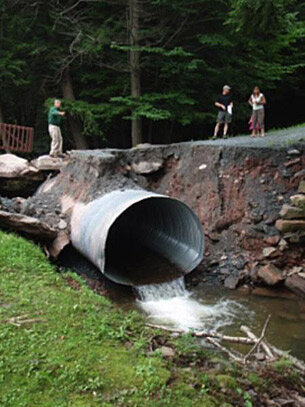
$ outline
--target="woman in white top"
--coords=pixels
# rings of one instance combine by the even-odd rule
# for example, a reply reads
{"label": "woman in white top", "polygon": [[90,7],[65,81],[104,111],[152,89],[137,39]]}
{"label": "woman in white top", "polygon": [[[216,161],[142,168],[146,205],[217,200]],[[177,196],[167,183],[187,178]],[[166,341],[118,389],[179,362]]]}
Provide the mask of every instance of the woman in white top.
{"label": "woman in white top", "polygon": [[265,137],[264,112],[264,105],[266,104],[266,100],[264,95],[260,91],[259,87],[255,86],[253,90],[253,92],[249,99],[248,103],[252,106],[253,114],[252,112],[253,126],[253,130],[251,136],[252,137],[256,137],[257,133],[257,128],[261,128],[261,137]]}

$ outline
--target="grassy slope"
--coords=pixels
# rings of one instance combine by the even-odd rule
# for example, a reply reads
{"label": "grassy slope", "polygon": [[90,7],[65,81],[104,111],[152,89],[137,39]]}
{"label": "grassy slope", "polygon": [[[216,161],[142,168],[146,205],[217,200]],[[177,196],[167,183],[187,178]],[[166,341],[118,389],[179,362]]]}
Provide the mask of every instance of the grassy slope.
{"label": "grassy slope", "polygon": [[[142,318],[135,312],[124,313],[117,309],[106,299],[90,291],[79,278],[68,273],[60,276],[46,259],[38,247],[22,238],[0,232],[0,405],[4,407],[47,407],[132,406],[136,407],[181,406],[252,406],[247,389],[262,385],[262,379],[256,374],[245,374],[231,364],[212,354],[207,354],[195,345],[193,338],[186,336],[181,339],[163,337],[162,341],[175,347],[176,355],[175,360],[164,360],[157,350],[151,357],[146,354],[152,339],[161,341],[157,333],[145,327]],[[19,316],[40,321],[26,323],[18,328],[7,320]],[[268,388],[268,380],[263,386]]]}

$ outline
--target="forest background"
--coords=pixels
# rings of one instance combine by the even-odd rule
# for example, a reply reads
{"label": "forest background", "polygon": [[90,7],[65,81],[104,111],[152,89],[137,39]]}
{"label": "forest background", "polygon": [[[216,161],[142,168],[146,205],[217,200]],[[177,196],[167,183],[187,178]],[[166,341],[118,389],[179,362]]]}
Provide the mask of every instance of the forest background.
{"label": "forest background", "polygon": [[0,122],[33,126],[35,130],[35,153],[42,153],[48,151],[47,110],[54,97],[63,98],[63,107],[68,113],[64,123],[65,148],[128,147],[142,142],[165,143],[210,138],[217,114],[214,103],[224,84],[231,85],[234,102],[234,119],[231,129],[232,135],[247,132],[250,110],[247,101],[254,85],[260,86],[267,99],[267,128],[287,126],[304,122],[305,72],[305,4],[303,0],[50,0],[0,0]]}

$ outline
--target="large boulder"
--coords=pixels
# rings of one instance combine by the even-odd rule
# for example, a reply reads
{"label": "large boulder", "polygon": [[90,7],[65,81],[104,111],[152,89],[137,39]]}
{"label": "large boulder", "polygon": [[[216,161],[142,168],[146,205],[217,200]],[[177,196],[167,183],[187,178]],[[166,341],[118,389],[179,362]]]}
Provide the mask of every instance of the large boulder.
{"label": "large boulder", "polygon": [[280,216],[284,219],[294,219],[305,218],[305,207],[303,208],[296,207],[285,204],[284,204],[280,212]]}
{"label": "large boulder", "polygon": [[305,298],[305,282],[304,273],[300,273],[298,274],[294,274],[290,276],[286,279],[285,284],[288,288],[300,295],[304,296]]}
{"label": "large boulder", "polygon": [[301,181],[299,185],[298,192],[301,193],[305,194],[305,180],[304,180],[302,181]]}
{"label": "large boulder", "polygon": [[44,240],[54,240],[57,236],[58,232],[46,223],[39,220],[33,217],[15,213],[11,213],[4,211],[0,210],[0,226],[22,232],[27,234],[38,238]]}
{"label": "large boulder", "polygon": [[305,231],[305,220],[282,220],[282,219],[276,221],[276,225],[275,225],[277,229],[284,233],[289,232]]}
{"label": "large boulder", "polygon": [[17,156],[13,154],[4,154],[0,156],[0,177],[7,178],[14,178],[21,177],[30,173],[36,173],[39,171],[29,164],[27,160]]}
{"label": "large boulder", "polygon": [[66,163],[62,158],[55,158],[48,155],[43,155],[34,160],[31,161],[31,164],[39,170],[46,171],[57,171],[61,169]]}
{"label": "large boulder", "polygon": [[276,285],[277,284],[283,280],[283,278],[282,271],[272,264],[268,264],[259,268],[257,275],[264,283],[270,286]]}
{"label": "large boulder", "polygon": [[290,199],[293,205],[299,208],[304,209],[305,209],[305,195],[299,194],[298,195],[294,195],[290,197]]}
{"label": "large boulder", "polygon": [[157,161],[152,161],[154,162],[146,161],[141,161],[137,163],[133,163],[132,166],[133,171],[137,174],[144,175],[150,174],[158,171],[162,168],[163,164],[163,161],[159,160]]}

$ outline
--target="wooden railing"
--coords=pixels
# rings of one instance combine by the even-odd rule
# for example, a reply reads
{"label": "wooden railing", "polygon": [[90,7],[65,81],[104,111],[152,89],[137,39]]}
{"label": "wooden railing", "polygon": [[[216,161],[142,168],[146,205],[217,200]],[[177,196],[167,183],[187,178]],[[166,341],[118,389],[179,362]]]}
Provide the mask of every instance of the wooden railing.
{"label": "wooden railing", "polygon": [[8,152],[12,151],[21,152],[31,152],[33,147],[34,128],[10,124],[0,123],[0,149],[4,150]]}

